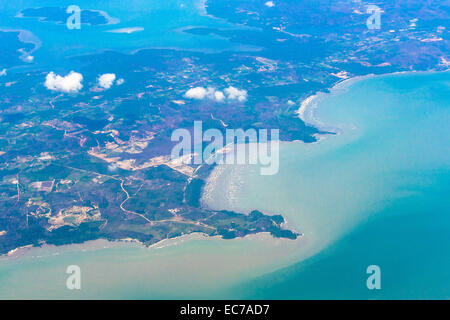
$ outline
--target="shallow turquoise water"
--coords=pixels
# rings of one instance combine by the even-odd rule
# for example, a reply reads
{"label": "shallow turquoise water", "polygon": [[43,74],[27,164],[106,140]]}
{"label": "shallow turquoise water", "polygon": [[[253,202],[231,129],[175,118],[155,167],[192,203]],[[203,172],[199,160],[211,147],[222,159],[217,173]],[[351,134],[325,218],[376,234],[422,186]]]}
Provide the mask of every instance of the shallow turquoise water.
{"label": "shallow turquoise water", "polygon": [[[34,18],[17,18],[16,15],[22,10],[27,8],[56,7],[66,8],[74,3],[69,0],[41,0],[38,4],[32,0],[23,0],[19,1],[4,1],[0,15],[0,30],[26,30],[34,34],[34,39],[41,43],[39,49],[33,52],[34,61],[28,66],[32,68],[36,66],[50,68],[77,68],[76,60],[68,58],[80,55],[98,53],[108,50],[113,50],[127,53],[146,48],[171,48],[179,50],[211,51],[232,50],[253,50],[258,49],[233,43],[223,37],[194,35],[181,30],[192,27],[243,28],[213,17],[206,14],[203,0],[172,0],[158,1],[136,0],[128,1],[126,7],[122,1],[100,0],[96,1],[84,0],[77,1],[76,5],[82,9],[99,10],[105,12],[111,17],[119,20],[117,24],[91,26],[82,24],[80,31],[76,29],[69,30],[65,24],[59,24],[51,22],[41,22]],[[112,33],[107,31],[123,28],[142,28],[142,31],[130,33]]]}
{"label": "shallow turquoise water", "polygon": [[[261,209],[277,210],[286,214],[290,223],[304,232],[307,239],[319,234],[319,238],[331,240],[325,244],[314,238],[318,254],[292,266],[238,286],[231,294],[241,298],[267,298],[274,299],[311,298],[332,299],[345,298],[368,299],[377,298],[400,299],[429,298],[450,298],[450,146],[448,140],[450,133],[450,72],[429,74],[413,73],[372,78],[355,83],[348,89],[340,89],[320,99],[315,115],[318,121],[328,127],[338,127],[341,134],[327,139],[314,146],[305,149],[291,144],[282,149],[280,174],[268,179],[257,175],[254,170],[240,171],[242,184],[234,187],[233,197],[221,203],[236,208],[249,208],[252,204]],[[366,267],[377,264],[381,269],[381,290],[368,290],[366,286]],[[225,178],[232,181],[233,173]]]}

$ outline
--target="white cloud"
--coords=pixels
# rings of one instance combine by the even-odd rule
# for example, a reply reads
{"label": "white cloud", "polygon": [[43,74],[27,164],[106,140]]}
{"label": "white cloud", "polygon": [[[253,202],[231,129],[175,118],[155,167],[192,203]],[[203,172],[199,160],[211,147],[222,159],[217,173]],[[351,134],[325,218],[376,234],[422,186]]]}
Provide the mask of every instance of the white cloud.
{"label": "white cloud", "polygon": [[197,87],[189,89],[185,94],[185,98],[200,100],[207,99],[214,100],[218,102],[222,102],[226,100],[226,99],[231,100],[237,100],[241,102],[246,101],[247,97],[247,90],[240,90],[236,88],[230,86],[224,90],[225,94],[221,91],[215,89],[211,87],[206,88],[202,87]]}
{"label": "white cloud", "polygon": [[264,4],[268,7],[274,7],[275,5],[276,4],[272,1],[268,1]]}
{"label": "white cloud", "polygon": [[98,85],[103,88],[105,89],[109,89],[113,84],[116,78],[116,75],[113,73],[107,73],[99,76],[98,81]]}
{"label": "white cloud", "polygon": [[237,100],[241,102],[243,102],[247,100],[247,91],[245,90],[241,90],[231,86],[224,90],[226,95],[227,95],[227,98],[231,100]]}
{"label": "white cloud", "polygon": [[205,88],[201,87],[190,88],[185,94],[185,97],[192,99],[194,99],[201,100],[205,98],[207,94],[207,90]]}
{"label": "white cloud", "polygon": [[222,91],[215,91],[214,95],[215,99],[215,100],[220,102],[224,100],[225,98],[225,96]]}
{"label": "white cloud", "polygon": [[82,89],[83,85],[81,83],[84,77],[79,73],[72,71],[67,75],[63,76],[58,75],[53,72],[48,73],[44,84],[46,88],[53,91],[57,91],[69,93],[75,93]]}
{"label": "white cloud", "polygon": [[121,85],[125,82],[123,78],[121,78],[117,80],[116,83],[117,85]]}
{"label": "white cloud", "polygon": [[0,76],[6,76],[7,72],[6,74],[6,69],[4,69],[0,71]]}

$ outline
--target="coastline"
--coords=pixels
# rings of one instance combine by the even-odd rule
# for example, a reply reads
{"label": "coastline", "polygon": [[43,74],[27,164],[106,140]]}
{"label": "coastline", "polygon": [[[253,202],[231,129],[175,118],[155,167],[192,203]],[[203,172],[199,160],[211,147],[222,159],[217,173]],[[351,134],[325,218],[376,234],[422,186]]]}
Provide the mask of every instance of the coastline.
{"label": "coastline", "polygon": [[[421,74],[425,75],[445,72],[449,72],[450,69],[444,70],[437,70],[436,69],[423,71],[403,71],[381,74],[371,74],[349,78],[339,81],[330,88],[328,92],[317,92],[304,100],[299,110],[299,116],[305,116],[305,112],[309,112],[313,119],[320,123],[314,116],[314,111],[319,105],[321,100],[337,94],[341,94],[347,91],[353,85],[358,82],[374,78],[379,78],[404,75]],[[230,198],[226,201],[231,205],[226,210],[245,211],[250,208],[240,208],[235,205],[239,200],[234,197],[241,192],[240,187],[242,183],[240,174],[234,174],[232,179],[227,178],[227,183],[232,186],[224,190],[222,187],[221,191],[226,193],[225,197]],[[202,201],[206,198],[213,199],[217,199],[217,195],[211,194],[207,194],[213,190],[215,185],[219,184],[222,175],[226,175],[224,166],[217,166],[211,173],[208,178],[203,192]],[[301,143],[301,145],[314,145],[327,139],[330,134],[335,135],[341,135],[349,130],[357,129],[357,127],[352,126],[342,130],[333,126],[332,132],[317,134],[317,141],[312,143],[305,143],[299,140],[282,142],[288,145],[295,143]],[[291,224],[290,217],[282,213],[285,222],[284,226],[290,226],[289,229],[301,232],[303,241],[310,242],[310,235],[317,230],[308,230],[306,229],[299,231],[299,225]],[[303,254],[300,258],[297,256],[296,264],[297,263],[316,255],[327,247],[332,243],[328,243],[327,245],[311,254]],[[275,214],[280,211],[275,210],[271,210],[254,207],[258,210],[262,210],[266,215]],[[219,210],[216,206],[210,209]],[[221,202],[220,208],[224,209]],[[210,207],[207,203],[206,207]]]}
{"label": "coastline", "polygon": [[0,255],[0,262],[24,258],[43,257],[41,254],[47,250],[54,251],[51,255],[58,255],[67,252],[82,251],[89,251],[107,248],[112,248],[115,246],[123,246],[129,244],[137,245],[141,243],[138,240],[129,238],[115,241],[111,241],[100,238],[102,239],[91,240],[81,243],[77,243],[60,245],[56,245],[44,243],[40,246],[28,245],[22,246],[11,250],[7,253]]}
{"label": "coastline", "polygon": [[[397,73],[390,73],[386,74],[380,75],[373,74],[351,77],[352,78],[343,79],[337,82],[331,87],[328,90],[328,92],[320,91],[317,92],[303,100],[299,108],[296,112],[301,120],[306,124],[311,125],[319,129],[325,129],[325,127],[323,123],[314,117],[314,111],[317,107],[318,103],[326,96],[332,94],[337,94],[346,90],[352,85],[357,82],[374,77],[381,76],[391,75]],[[331,130],[334,133],[335,128]],[[331,129],[327,128],[328,132]]]}
{"label": "coastline", "polygon": [[[202,234],[190,234],[175,238],[163,240],[149,248],[142,246],[132,238],[127,238],[112,242],[95,240],[91,242],[64,246],[72,252],[77,251],[99,250],[106,247],[110,248],[122,246],[129,246],[135,248],[144,248],[139,254],[146,257],[153,256],[155,252],[160,250],[151,250],[165,248],[169,250],[161,250],[161,259],[157,260],[149,259],[150,263],[158,267],[163,259],[168,259],[167,263],[175,261],[185,261],[178,255],[181,254],[187,256],[194,253],[199,255],[192,257],[192,259],[200,257],[205,259],[197,262],[204,262],[202,271],[217,265],[207,260],[213,260],[219,254],[223,254],[225,259],[229,259],[230,255],[228,249],[231,246],[235,247],[240,246],[244,252],[248,249],[247,243],[241,242],[244,240],[253,239],[256,241],[249,245],[268,246],[265,254],[265,260],[256,261],[252,260],[255,264],[251,265],[254,269],[258,268],[256,272],[265,274],[277,271],[287,265],[293,265],[318,254],[325,249],[330,246],[330,242],[318,252],[314,252],[310,255],[298,255],[298,250],[302,250],[300,246],[316,240],[310,238],[310,231],[315,232],[317,230],[307,230],[305,239],[301,240],[302,242],[293,241],[291,248],[297,246],[296,250],[289,253],[280,246],[271,248],[271,244],[276,242],[283,243],[280,239],[275,239],[262,233],[232,240],[228,240],[216,239],[216,237],[208,237]],[[13,256],[17,258],[27,257],[36,258],[50,257],[53,255],[59,255],[69,251],[61,250],[62,246],[45,246],[43,251],[35,251],[34,248],[23,248],[17,251]],[[233,283],[240,282],[244,275],[249,276],[248,269],[249,265],[243,262],[243,267],[234,269],[227,274],[233,277]],[[122,259],[126,259],[128,251],[103,251],[97,255],[100,256],[107,255]],[[263,264],[273,258],[279,258],[278,265],[263,266],[260,270],[257,262],[263,261]],[[88,261],[87,257],[97,256],[96,253],[85,256],[83,253],[84,261]],[[194,270],[193,278],[201,274],[201,271]],[[191,240],[195,239],[204,240],[193,245]],[[218,273],[222,276],[221,271],[225,266],[220,265]],[[47,247],[54,251],[50,254],[46,251]],[[276,251],[280,251],[276,257],[271,254]],[[73,255],[68,255],[69,259],[64,259],[68,262]],[[47,254],[43,256],[39,256],[42,252]],[[22,255],[16,255],[21,252],[25,254]],[[378,76],[389,76],[387,74]],[[239,271],[239,275],[234,273]],[[269,242],[262,241],[265,239]],[[206,251],[202,250],[207,247]]]}
{"label": "coastline", "polygon": [[[77,251],[94,250],[107,248],[120,247],[124,245],[131,244],[135,246],[150,249],[159,249],[171,246],[178,246],[188,241],[195,240],[220,240],[225,241],[255,239],[268,237],[274,240],[280,240],[266,232],[262,232],[254,234],[249,234],[243,237],[231,239],[223,239],[219,236],[208,236],[202,233],[194,232],[195,233],[186,234],[172,238],[163,239],[149,246],[145,245],[137,239],[131,238],[127,238],[115,240],[109,240],[102,238],[79,243],[59,245],[55,245],[44,243],[40,246],[35,246],[31,244],[18,247],[13,249],[6,253],[0,255],[0,262],[9,259],[16,259],[33,254],[34,250],[53,248],[61,248],[65,251]],[[339,81],[330,88],[328,93],[320,91],[303,100],[300,107],[297,112],[300,118],[306,123],[316,126],[318,120],[314,118],[314,111],[321,100],[331,94],[339,94],[346,90],[355,83],[366,79],[396,75],[415,73],[423,73],[448,72],[450,69],[442,71],[433,70],[425,71],[402,71],[384,74],[371,74],[344,79]],[[216,166],[210,173],[206,179],[205,188],[212,188],[210,181],[214,181],[221,175],[223,170],[220,166]],[[304,239],[304,234],[291,225],[286,217],[282,216],[285,220],[283,224],[283,228],[288,228],[300,233],[296,240],[287,240],[294,242]],[[317,141],[311,144],[315,144],[325,139],[328,134],[317,134]],[[209,191],[203,189],[200,201],[203,207],[204,196]],[[289,141],[284,143],[290,144],[298,141]],[[268,212],[267,214],[275,214],[275,212]],[[331,132],[338,134],[340,132]],[[71,248],[71,250],[66,249]]]}
{"label": "coastline", "polygon": [[34,47],[28,52],[26,53],[30,54],[34,52],[39,49],[42,45],[41,41],[35,34],[30,31],[23,29],[16,29],[0,28],[0,32],[14,32],[18,33],[17,38],[21,43],[28,44],[32,44]]}
{"label": "coastline", "polygon": [[[198,240],[205,241],[219,241],[225,244],[229,242],[251,241],[256,240],[256,241],[283,242],[290,243],[300,241],[304,235],[301,234],[294,240],[273,237],[269,232],[263,232],[244,235],[246,236],[230,239],[222,239],[220,235],[214,236],[208,236],[207,234],[199,232],[186,234],[172,238],[164,239],[151,245],[146,245],[137,239],[131,238],[126,238],[115,240],[110,240],[102,238],[86,241],[81,243],[77,243],[58,245],[43,243],[39,246],[35,246],[31,244],[15,248],[6,253],[0,255],[0,263],[19,259],[36,258],[40,258],[68,253],[93,251],[105,249],[111,249],[129,247],[137,248],[147,250],[151,250],[162,249],[172,247],[177,247],[192,241]],[[284,222],[283,227],[287,227],[287,222]]]}
{"label": "coastline", "polygon": [[77,243],[58,245],[43,243],[39,246],[35,246],[31,244],[15,248],[6,253],[0,255],[0,262],[9,259],[16,259],[36,253],[43,249],[45,250],[49,249],[54,250],[60,249],[64,252],[71,251],[83,251],[119,247],[130,245],[143,248],[151,249],[153,248],[158,249],[174,245],[181,244],[186,241],[198,239],[212,239],[216,238],[220,240],[220,236],[210,237],[203,233],[196,232],[179,236],[173,238],[163,239],[151,245],[146,245],[137,239],[131,238],[126,238],[115,240],[110,240],[103,238],[93,240],[89,240],[81,243]]}
{"label": "coastline", "polygon": [[[318,120],[314,115],[314,112],[317,106],[321,99],[328,95],[338,94],[346,91],[351,86],[357,82],[362,81],[367,79],[398,75],[415,73],[424,74],[440,72],[446,72],[450,71],[450,68],[444,70],[436,70],[434,69],[422,71],[415,70],[405,71],[400,71],[382,74],[370,74],[352,77],[338,81],[327,90],[329,92],[319,91],[309,96],[301,102],[299,109],[296,112],[300,119],[306,124],[311,125],[319,129],[324,129],[323,123]],[[324,135],[318,134],[319,137]]]}

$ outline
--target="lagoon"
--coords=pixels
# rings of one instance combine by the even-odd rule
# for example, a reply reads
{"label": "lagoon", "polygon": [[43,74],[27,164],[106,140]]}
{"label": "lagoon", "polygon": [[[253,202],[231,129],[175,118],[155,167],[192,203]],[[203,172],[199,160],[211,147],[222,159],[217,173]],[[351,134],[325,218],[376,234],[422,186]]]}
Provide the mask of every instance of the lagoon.
{"label": "lagoon", "polygon": [[110,24],[91,25],[85,21],[81,21],[81,29],[68,29],[65,23],[41,21],[37,18],[21,17],[21,10],[32,8],[60,8],[64,9],[75,3],[68,0],[40,0],[38,5],[32,0],[8,1],[4,3],[0,15],[0,31],[22,31],[21,41],[34,44],[35,48],[30,51],[35,59],[29,64],[27,69],[45,68],[51,70],[60,69],[65,70],[76,69],[80,67],[76,59],[69,58],[85,55],[98,54],[107,51],[113,51],[123,53],[131,53],[144,49],[155,48],[207,52],[218,52],[226,50],[244,51],[254,51],[260,48],[233,43],[224,37],[214,36],[200,36],[183,31],[187,29],[197,27],[210,27],[226,29],[240,29],[249,27],[235,25],[224,20],[208,15],[205,8],[205,0],[176,0],[156,1],[134,0],[133,5],[125,6],[119,1],[100,0],[98,1],[80,0],[75,4],[82,10],[88,9],[100,12],[110,17]]}

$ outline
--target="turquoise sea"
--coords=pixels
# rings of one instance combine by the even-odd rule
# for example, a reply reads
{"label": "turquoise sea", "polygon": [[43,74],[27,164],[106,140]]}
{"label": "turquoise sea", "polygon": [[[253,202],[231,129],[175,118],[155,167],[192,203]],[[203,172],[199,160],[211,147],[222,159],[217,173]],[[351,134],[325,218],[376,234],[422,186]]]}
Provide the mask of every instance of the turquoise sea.
{"label": "turquoise sea", "polygon": [[[152,48],[169,48],[179,50],[186,50],[208,52],[213,52],[225,50],[258,50],[257,47],[233,43],[225,38],[211,35],[207,36],[195,35],[182,31],[194,27],[211,27],[225,29],[237,29],[249,27],[235,25],[206,14],[205,0],[170,0],[162,1],[130,0],[125,7],[122,1],[100,0],[96,1],[84,0],[77,1],[76,5],[82,10],[88,9],[100,11],[106,13],[111,19],[112,24],[93,25],[83,24],[79,30],[75,29],[69,30],[64,23],[42,22],[35,18],[18,18],[19,11],[29,8],[59,7],[66,8],[75,3],[70,0],[42,0],[38,2],[31,0],[20,0],[18,1],[3,1],[0,16],[0,31],[15,31],[24,30],[28,31],[25,41],[32,43],[36,46],[31,54],[34,58],[33,63],[28,64],[26,68],[38,68],[60,69],[67,72],[67,68],[77,68],[77,60],[70,58],[82,55],[100,53],[108,50],[112,50],[124,53],[131,53],[141,49]],[[129,33],[125,32],[119,33],[114,31],[137,27],[139,31]]]}
{"label": "turquoise sea", "polygon": [[[376,77],[338,86],[330,94],[318,96],[312,120],[318,125],[339,132],[336,136],[328,136],[317,144],[307,145],[293,143],[285,145],[281,151],[280,173],[272,177],[259,176],[255,169],[226,169],[218,179],[221,190],[208,199],[213,206],[223,189],[228,190],[231,197],[218,204],[236,209],[256,208],[286,214],[289,224],[305,234],[305,241],[313,244],[316,255],[292,266],[237,286],[232,295],[248,298],[288,299],[293,298],[355,298],[359,299],[384,298],[450,298],[450,145],[448,141],[450,134],[450,72],[440,73],[409,73]],[[382,290],[369,291],[366,286],[366,267],[377,264],[381,268]]]}

